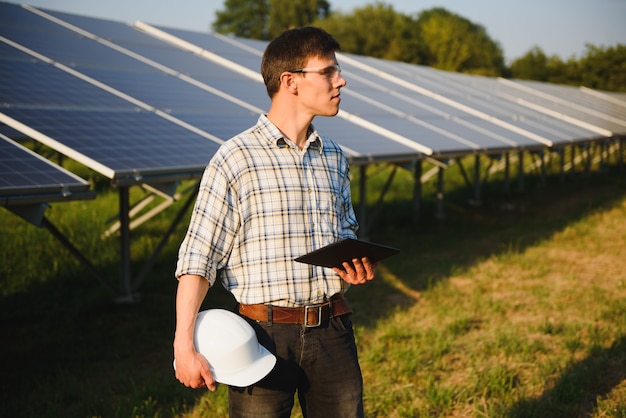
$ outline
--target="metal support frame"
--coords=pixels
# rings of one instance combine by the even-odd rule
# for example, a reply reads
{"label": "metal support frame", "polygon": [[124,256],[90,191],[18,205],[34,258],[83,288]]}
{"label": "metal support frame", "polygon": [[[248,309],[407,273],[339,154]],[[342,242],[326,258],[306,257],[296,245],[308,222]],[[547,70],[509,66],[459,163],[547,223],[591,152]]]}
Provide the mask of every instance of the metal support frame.
{"label": "metal support frame", "polygon": [[573,144],[570,147],[570,162],[571,166],[570,171],[570,177],[574,177],[576,173],[576,146],[577,145]]}
{"label": "metal support frame", "polygon": [[511,190],[510,171],[510,155],[508,152],[504,154],[505,165],[504,170],[504,193],[509,194]]}
{"label": "metal support frame", "polygon": [[51,221],[44,216],[41,221],[42,226],[50,232],[52,236],[56,238],[91,274],[92,276],[113,293],[115,293],[115,288],[93,264],[69,241]]}
{"label": "metal support frame", "polygon": [[373,223],[377,217],[384,202],[384,198],[390,187],[397,171],[398,165],[394,163],[392,171],[381,191],[377,201],[373,208],[372,212],[367,213],[367,165],[360,165],[360,175],[359,184],[360,194],[359,209],[360,239],[367,240],[369,239],[369,231]]}
{"label": "metal support frame", "polygon": [[137,292],[157,258],[164,248],[169,238],[195,200],[198,188],[196,183],[184,204],[177,214],[155,249],[143,266],[138,275],[133,280],[131,270],[131,234],[129,186],[119,187],[119,222],[120,240],[119,244],[120,254],[120,273],[119,282],[117,286],[93,265],[70,241],[44,214],[47,204],[43,203],[22,205],[6,206],[10,211],[36,226],[47,229],[81,264],[89,273],[112,293],[115,301],[121,303],[132,303],[138,300],[139,296]]}
{"label": "metal support frame", "polygon": [[414,168],[414,179],[413,202],[413,219],[414,223],[418,222],[421,216],[422,196],[422,184],[421,180],[423,168],[422,164],[422,160],[416,160]]}
{"label": "metal support frame", "polygon": [[557,151],[559,158],[559,181],[560,183],[564,183],[566,178],[565,173],[565,149],[564,147],[560,147]]}
{"label": "metal support frame", "polygon": [[437,178],[437,187],[436,204],[435,217],[438,219],[444,219],[445,215],[443,206],[444,200],[444,167],[439,167]]}
{"label": "metal support frame", "polygon": [[588,158],[585,158],[585,175],[589,175],[591,172],[591,142],[586,142],[588,143],[585,143],[586,154],[584,155]]}
{"label": "metal support frame", "polygon": [[540,163],[540,186],[544,187],[545,185],[546,187],[546,171],[545,154],[544,150],[541,150],[537,152],[537,153]]}
{"label": "metal support frame", "polygon": [[520,150],[519,152],[518,150],[518,174],[517,178],[518,190],[521,192],[523,192],[525,188],[524,173],[524,151]]}
{"label": "metal support frame", "polygon": [[474,167],[474,188],[473,186],[474,195],[472,200],[470,200],[470,204],[474,206],[480,206],[482,203],[482,189],[480,173],[481,166],[480,155],[476,154],[474,158],[475,162]]}
{"label": "metal support frame", "polygon": [[[482,205],[482,182],[480,174],[481,170],[481,162],[479,154],[475,154],[474,159],[474,167],[473,182],[469,177],[463,165],[461,157],[457,157],[456,159],[459,169],[464,180],[467,188],[471,191],[472,197],[469,201],[470,205],[474,206],[478,206]],[[485,178],[487,178],[489,174],[489,170],[488,168],[485,174]]]}
{"label": "metal support frame", "polygon": [[618,149],[619,155],[617,159],[617,163],[620,172],[623,171],[624,167],[624,142],[625,138],[621,135],[618,139]]}
{"label": "metal support frame", "polygon": [[130,213],[129,186],[121,186],[119,189],[119,195],[120,249],[120,272],[119,295],[116,299],[117,302],[134,302],[138,295],[134,295],[131,285],[130,247]]}
{"label": "metal support frame", "polygon": [[134,289],[138,289],[143,282],[157,258],[166,245],[168,239],[173,233],[176,227],[182,220],[187,210],[191,207],[195,200],[196,194],[197,196],[198,187],[194,187],[194,192],[190,193],[182,208],[178,212],[175,218],[159,243],[153,253],[145,263],[142,269],[135,279],[133,286]]}
{"label": "metal support frame", "polygon": [[10,206],[5,207],[18,216],[37,227],[44,228],[68,250],[92,276],[107,288],[115,295],[115,288],[105,277],[70,241],[45,215],[45,211],[49,204],[45,203]]}
{"label": "metal support frame", "polygon": [[119,189],[120,254],[120,278],[118,296],[114,299],[120,303],[131,303],[136,302],[139,298],[138,290],[158,256],[165,246],[169,238],[178,224],[179,224],[188,208],[193,204],[198,188],[193,188],[194,192],[190,193],[184,205],[178,212],[171,224],[154,251],[144,264],[139,274],[133,280],[131,265],[131,250],[130,246],[131,238],[130,208],[129,193],[129,186],[121,186]]}
{"label": "metal support frame", "polygon": [[368,231],[371,227],[373,222],[377,217],[381,207],[384,202],[384,197],[389,189],[397,171],[398,166],[394,164],[392,171],[389,176],[384,186],[374,207],[373,206],[373,211],[368,218],[368,222],[366,230]]}

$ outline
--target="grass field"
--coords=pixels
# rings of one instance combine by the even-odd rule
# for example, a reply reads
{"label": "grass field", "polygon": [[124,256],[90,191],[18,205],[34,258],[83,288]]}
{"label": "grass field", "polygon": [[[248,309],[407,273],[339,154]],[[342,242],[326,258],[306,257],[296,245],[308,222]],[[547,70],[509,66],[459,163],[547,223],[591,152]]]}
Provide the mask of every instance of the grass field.
{"label": "grass field", "polygon": [[[445,220],[433,218],[433,202],[426,199],[420,223],[411,223],[410,184],[398,177],[369,233],[372,240],[401,248],[402,253],[381,265],[376,281],[349,291],[365,383],[366,417],[626,417],[626,175],[615,171],[576,178],[563,184],[552,178],[544,188],[530,182],[525,193],[506,195],[488,189],[483,206],[468,206],[466,190],[454,187],[447,192]],[[172,275],[177,247],[186,225],[183,221],[141,289],[141,300],[134,304],[113,304],[111,294],[88,274],[49,234],[2,209],[0,216],[2,258],[0,268],[0,321],[3,337],[0,354],[4,362],[0,395],[0,417],[226,417],[226,387],[220,387],[216,393],[186,389],[175,380],[171,368],[175,285]],[[117,202],[115,193],[101,193],[95,201],[54,204],[47,215],[110,278],[118,274],[118,244],[116,239],[101,240],[106,220],[116,215]],[[167,227],[172,210],[133,232],[133,272],[138,270]],[[232,301],[223,291],[213,290],[204,306],[230,306]],[[142,193],[134,190],[133,200]]]}

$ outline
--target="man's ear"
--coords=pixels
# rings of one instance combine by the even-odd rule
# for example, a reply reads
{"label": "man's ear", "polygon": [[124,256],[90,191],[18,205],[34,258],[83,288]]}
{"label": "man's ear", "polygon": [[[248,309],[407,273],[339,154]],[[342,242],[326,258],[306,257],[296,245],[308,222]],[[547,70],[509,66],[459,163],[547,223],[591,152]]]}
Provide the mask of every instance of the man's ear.
{"label": "man's ear", "polygon": [[283,72],[280,77],[281,87],[287,91],[291,92],[293,94],[297,93],[297,79],[292,72]]}

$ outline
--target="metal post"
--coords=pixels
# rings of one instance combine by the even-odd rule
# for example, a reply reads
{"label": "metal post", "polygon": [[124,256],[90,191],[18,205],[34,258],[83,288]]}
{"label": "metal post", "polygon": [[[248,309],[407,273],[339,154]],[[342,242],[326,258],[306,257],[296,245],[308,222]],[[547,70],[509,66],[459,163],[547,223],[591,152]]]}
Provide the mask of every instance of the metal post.
{"label": "metal post", "polygon": [[546,183],[546,177],[545,156],[545,152],[544,150],[540,150],[538,154],[539,154],[540,162],[540,185],[545,187]]}
{"label": "metal post", "polygon": [[72,253],[77,259],[91,274],[95,278],[99,281],[113,293],[115,293],[114,285],[107,280],[102,274],[79,250],[59,231],[57,227],[44,216],[41,221],[43,227],[47,229],[56,239],[60,241],[62,245]]}
{"label": "metal post", "polygon": [[480,155],[476,153],[475,157],[474,172],[474,199],[470,202],[472,205],[479,206],[481,205],[481,188],[480,165]]}
{"label": "metal post", "polygon": [[591,157],[592,152],[591,147],[591,143],[587,143],[586,145],[587,149],[587,154],[585,164],[585,174],[588,175],[589,175],[591,170],[591,166],[592,156]]}
{"label": "metal post", "polygon": [[508,152],[504,154],[505,163],[504,176],[504,192],[507,194],[511,193],[510,192],[510,156]]}
{"label": "metal post", "polygon": [[619,141],[618,146],[619,151],[619,155],[617,163],[620,172],[623,170],[624,166],[624,137],[620,136],[618,140]]}
{"label": "metal post", "polygon": [[524,191],[524,164],[523,151],[520,150],[518,153],[518,188],[520,192]]}
{"label": "metal post", "polygon": [[120,234],[120,294],[116,300],[118,302],[122,302],[129,303],[134,301],[132,291],[130,257],[130,217],[129,213],[130,209],[129,186],[119,186],[119,202]]}
{"label": "metal post", "polygon": [[[605,159],[605,152],[606,152],[608,156],[608,145],[607,147],[608,142],[604,140],[600,142],[600,157],[599,168],[599,172],[601,172],[605,171],[607,165]],[[607,156],[607,160],[609,159]]]}
{"label": "metal post", "polygon": [[177,214],[175,218],[166,232],[163,236],[160,242],[153,253],[146,262],[138,275],[135,279],[132,285],[133,291],[137,291],[152,267],[156,260],[156,259],[164,248],[169,238],[173,233],[176,227],[181,221],[185,214],[195,201],[198,190],[197,184],[193,191],[187,199],[187,200]]}
{"label": "metal post", "polygon": [[422,194],[422,184],[421,180],[423,167],[422,166],[422,160],[418,160],[415,162],[414,173],[414,180],[413,203],[413,220],[416,225],[419,220],[421,214]]}
{"label": "metal post", "polygon": [[564,183],[565,181],[565,149],[563,148],[559,148],[557,152],[558,152],[559,157],[560,183]]}
{"label": "metal post", "polygon": [[441,219],[445,218],[445,215],[443,209],[444,192],[443,194],[444,186],[444,168],[439,166],[438,177],[437,187],[436,206],[436,211],[435,216],[437,219]]}

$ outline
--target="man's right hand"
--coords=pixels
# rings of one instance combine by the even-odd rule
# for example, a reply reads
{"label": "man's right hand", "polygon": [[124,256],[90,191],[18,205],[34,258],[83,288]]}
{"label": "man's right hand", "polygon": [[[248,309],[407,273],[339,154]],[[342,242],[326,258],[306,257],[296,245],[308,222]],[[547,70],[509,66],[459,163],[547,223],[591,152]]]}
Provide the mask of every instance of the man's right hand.
{"label": "man's right hand", "polygon": [[201,354],[195,351],[187,354],[180,354],[176,355],[174,366],[175,367],[176,377],[183,385],[193,388],[198,388],[207,387],[210,391],[215,391],[217,387],[217,383],[212,375],[209,364],[205,357]]}
{"label": "man's right hand", "polygon": [[196,318],[202,302],[209,288],[209,283],[205,278],[195,275],[184,275],[179,278],[176,300],[176,329],[173,347],[174,351],[176,377],[184,386],[195,388],[206,387],[212,391],[216,390],[216,382],[205,357],[196,351],[194,344],[194,332]]}

